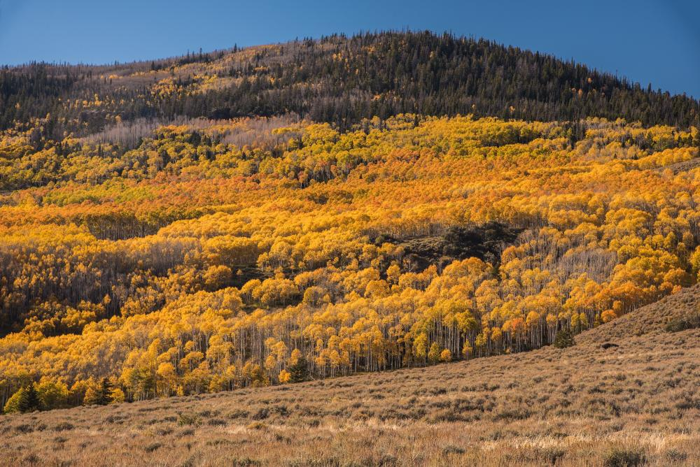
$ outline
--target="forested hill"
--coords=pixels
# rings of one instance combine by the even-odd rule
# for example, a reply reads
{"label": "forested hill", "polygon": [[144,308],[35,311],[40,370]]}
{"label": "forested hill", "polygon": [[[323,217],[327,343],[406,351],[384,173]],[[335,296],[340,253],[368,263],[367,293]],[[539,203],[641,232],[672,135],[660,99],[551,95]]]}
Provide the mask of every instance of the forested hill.
{"label": "forested hill", "polygon": [[113,66],[62,66],[38,64],[0,70],[0,130],[19,125],[38,127],[34,140],[59,140],[67,133],[82,135],[97,131],[110,124],[140,118],[171,119],[176,116],[223,118],[246,116],[270,116],[293,112],[317,121],[332,122],[343,130],[369,117],[387,118],[400,113],[431,115],[469,114],[531,120],[577,121],[586,117],[622,118],[647,125],[666,124],[683,127],[700,124],[700,101],[655,90],[571,62],[487,41],[425,32],[388,32],[334,37],[202,54],[197,53],[178,58]]}

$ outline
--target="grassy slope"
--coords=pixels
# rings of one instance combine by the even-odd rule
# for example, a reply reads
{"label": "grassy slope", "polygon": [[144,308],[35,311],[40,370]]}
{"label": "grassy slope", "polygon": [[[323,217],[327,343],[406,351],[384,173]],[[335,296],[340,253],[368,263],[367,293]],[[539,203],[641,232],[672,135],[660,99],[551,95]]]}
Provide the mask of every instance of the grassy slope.
{"label": "grassy slope", "polygon": [[[578,346],[562,350],[546,348],[531,352],[430,367],[364,375],[279,387],[240,390],[232,393],[165,399],[102,407],[88,407],[0,418],[0,456],[11,465],[483,465],[626,465],[614,461],[644,458],[649,465],[700,465],[700,329],[671,333],[662,331],[668,319],[697,312],[700,301],[700,287],[696,286],[576,337]],[[615,342],[618,348],[601,349],[602,342]]]}

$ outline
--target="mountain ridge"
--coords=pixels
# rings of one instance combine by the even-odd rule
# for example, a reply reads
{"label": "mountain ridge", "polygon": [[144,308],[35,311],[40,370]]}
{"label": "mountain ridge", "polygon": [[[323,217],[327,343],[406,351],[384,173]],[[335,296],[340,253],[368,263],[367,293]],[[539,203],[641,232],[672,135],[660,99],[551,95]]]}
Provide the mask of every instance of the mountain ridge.
{"label": "mountain ridge", "polygon": [[563,120],[572,122],[572,132],[577,139],[583,136],[576,122],[586,117],[621,118],[647,125],[664,124],[685,127],[700,124],[700,101],[687,96],[660,92],[574,62],[486,40],[425,32],[384,32],[345,36],[339,35],[208,53],[190,54],[184,57],[113,65],[57,65],[37,64],[1,69],[0,78],[0,130],[36,119],[45,119],[46,139],[57,139],[65,133],[95,132],[118,121],[148,118],[203,117],[221,119],[236,117],[269,116],[296,113],[311,120],[331,123],[344,130],[374,116],[384,119],[403,113],[444,116],[469,114],[538,121]]}

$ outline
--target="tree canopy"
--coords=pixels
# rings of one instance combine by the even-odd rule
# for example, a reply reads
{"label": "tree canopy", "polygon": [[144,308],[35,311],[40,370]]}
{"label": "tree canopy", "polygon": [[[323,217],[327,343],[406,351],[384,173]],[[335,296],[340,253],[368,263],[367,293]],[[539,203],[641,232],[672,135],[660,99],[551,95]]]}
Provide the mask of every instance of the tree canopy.
{"label": "tree canopy", "polygon": [[[451,118],[404,114],[392,118],[362,120],[351,131],[293,116],[226,120],[193,119],[144,129],[131,147],[123,142],[133,134],[127,125],[85,137],[70,136],[33,147],[34,130],[7,129],[0,139],[0,403],[8,410],[27,410],[218,391],[451,361],[535,349],[608,321],[696,282],[700,271],[698,130],[594,119],[571,122],[531,122],[464,116]],[[20,407],[28,391],[35,391],[39,402]]]}

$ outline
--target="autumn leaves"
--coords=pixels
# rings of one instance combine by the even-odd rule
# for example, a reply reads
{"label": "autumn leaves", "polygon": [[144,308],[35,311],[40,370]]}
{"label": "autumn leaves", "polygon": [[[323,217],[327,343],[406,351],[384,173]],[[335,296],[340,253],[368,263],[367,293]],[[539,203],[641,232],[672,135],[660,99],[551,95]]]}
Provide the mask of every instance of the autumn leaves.
{"label": "autumn leaves", "polygon": [[[37,153],[1,159],[5,169],[21,175],[0,199],[0,311],[5,337],[0,340],[0,385],[3,403],[30,381],[56,385],[70,404],[91,400],[104,384],[127,400],[213,391],[433,363],[525,350],[551,344],[562,330],[577,332],[608,321],[696,281],[700,262],[698,250],[698,179],[694,171],[674,173],[663,168],[698,156],[688,132],[588,119],[588,136],[571,148],[565,124],[402,116],[385,122],[368,121],[365,129],[341,134],[327,125],[293,123],[286,131],[247,121],[162,127],[132,151],[84,144],[58,159]],[[483,225],[492,220],[523,229],[514,245],[503,248],[496,262],[470,258],[417,267],[400,241],[442,234],[452,225]],[[249,127],[264,144],[229,144],[225,139]],[[268,131],[289,136],[270,139]],[[18,141],[2,146],[12,152]]]}

